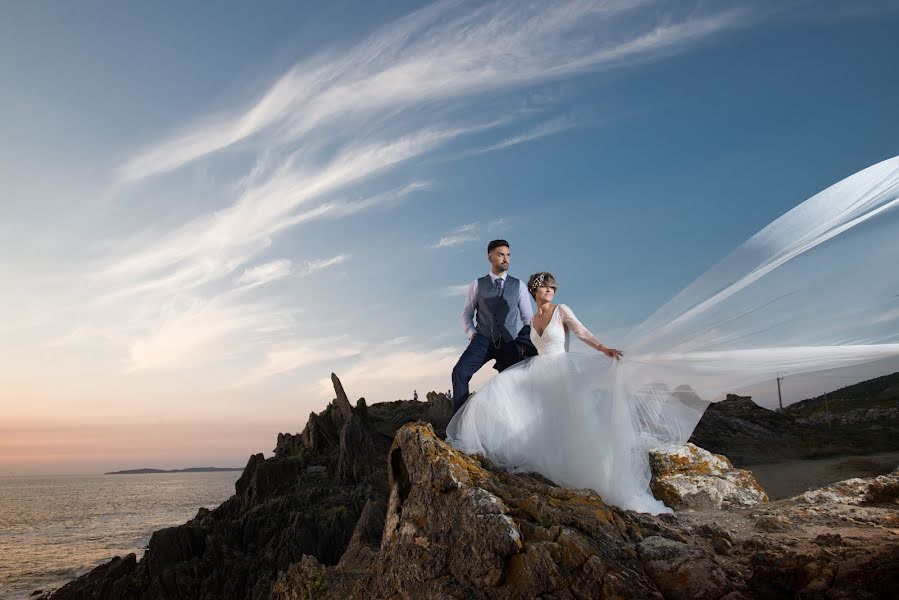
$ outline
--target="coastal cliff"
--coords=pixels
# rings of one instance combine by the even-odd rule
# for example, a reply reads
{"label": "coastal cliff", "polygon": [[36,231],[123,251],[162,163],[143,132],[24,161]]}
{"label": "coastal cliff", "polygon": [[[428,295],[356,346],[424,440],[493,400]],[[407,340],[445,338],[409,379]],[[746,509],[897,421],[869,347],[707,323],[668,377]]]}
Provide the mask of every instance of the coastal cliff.
{"label": "coastal cliff", "polygon": [[652,516],[618,509],[591,491],[565,489],[536,474],[508,474],[482,457],[462,454],[443,441],[451,404],[443,394],[428,393],[427,402],[399,401],[368,406],[363,398],[353,404],[334,375],[335,399],[323,412],[311,415],[301,434],[279,434],[273,457],[252,456],[236,485],[236,495],[214,510],[202,510],[188,523],[155,532],[142,559],[132,554],[106,563],[43,598],[243,598],[287,600],[313,598],[745,598],[757,597],[882,598],[899,591],[899,470],[876,478],[852,480],[771,503],[751,474],[696,446],[654,456],[654,491],[677,509],[673,515]]}

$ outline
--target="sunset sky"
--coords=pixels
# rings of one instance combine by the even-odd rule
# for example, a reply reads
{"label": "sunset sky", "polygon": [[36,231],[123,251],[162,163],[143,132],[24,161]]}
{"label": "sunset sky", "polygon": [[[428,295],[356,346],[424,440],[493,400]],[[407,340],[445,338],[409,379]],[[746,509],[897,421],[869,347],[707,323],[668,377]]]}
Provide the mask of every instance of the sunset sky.
{"label": "sunset sky", "polygon": [[[560,282],[559,299],[609,345],[757,230],[820,190],[870,165],[899,154],[898,6],[895,2],[606,2],[329,2],[7,2],[0,9],[0,474],[89,473],[129,467],[242,466],[252,452],[271,452],[278,431],[297,431],[333,397],[328,375],[337,372],[351,397],[379,402],[450,388],[451,368],[467,342],[458,323],[466,283],[487,272],[486,243],[497,236],[511,240],[513,276],[550,269]],[[786,403],[896,369],[892,363],[784,382]],[[762,386],[753,392],[760,405],[775,406],[777,388]]]}

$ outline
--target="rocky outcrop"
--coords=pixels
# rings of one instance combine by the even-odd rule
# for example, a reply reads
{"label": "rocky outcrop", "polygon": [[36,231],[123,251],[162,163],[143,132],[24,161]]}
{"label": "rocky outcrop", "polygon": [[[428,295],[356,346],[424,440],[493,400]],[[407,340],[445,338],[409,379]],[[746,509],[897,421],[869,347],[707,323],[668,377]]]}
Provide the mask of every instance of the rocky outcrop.
{"label": "rocky outcrop", "polygon": [[[662,598],[634,550],[637,530],[592,492],[561,489],[539,476],[508,476],[485,460],[459,453],[440,439],[430,425],[415,422],[400,429],[388,456],[390,494],[380,547],[364,575],[348,591],[338,568],[317,576],[330,582],[340,593],[327,591],[326,597],[385,598],[483,598],[492,597],[531,598],[550,593],[570,596],[575,589],[586,597],[618,596]],[[297,589],[308,589],[307,580],[295,579]],[[653,526],[653,531],[664,531],[665,527]]]}
{"label": "rocky outcrop", "polygon": [[792,417],[758,406],[748,397],[728,395],[726,400],[709,405],[689,441],[700,447],[712,452],[726,455],[736,465],[747,465],[776,462],[801,457],[802,453],[797,437],[799,429]]}
{"label": "rocky outcrop", "polygon": [[[700,447],[726,456],[738,467],[773,463],[795,459],[809,459],[851,454],[867,454],[899,450],[899,411],[893,406],[874,408],[853,408],[852,400],[844,400],[839,413],[826,410],[827,405],[822,398],[792,405],[781,411],[772,411],[756,405],[749,397],[728,395],[726,400],[709,405],[689,441]],[[888,381],[899,380],[898,373],[881,379]],[[864,387],[879,380],[873,380],[853,387]],[[880,393],[894,394],[891,387]],[[881,399],[878,402],[893,401]]]}
{"label": "rocky outcrop", "polygon": [[429,394],[427,402],[397,401],[368,407],[363,399],[352,405],[340,380],[332,375],[335,391],[334,401],[320,414],[312,414],[302,432],[279,434],[273,458],[253,454],[235,486],[235,495],[213,511],[201,509],[195,518],[183,525],[154,532],[144,557],[138,562],[133,555],[102,566],[52,593],[52,599],[85,598],[202,598],[267,599],[277,579],[308,555],[324,566],[344,565],[348,574],[357,573],[379,547],[389,489],[385,461],[396,430],[404,423],[425,419],[442,431],[448,422],[452,404],[443,394]]}
{"label": "rocky outcrop", "polygon": [[726,456],[711,453],[688,442],[682,449],[663,451],[650,452],[650,465],[652,472],[651,488],[655,497],[674,509],[699,509],[712,508],[719,509],[725,506],[751,506],[768,501],[768,496],[750,471],[735,468]]}
{"label": "rocky outcrop", "polygon": [[[848,521],[840,518],[853,507],[836,502],[814,507],[803,497],[749,507],[734,505],[726,510],[699,510],[652,517],[608,506],[594,492],[561,488],[536,475],[509,475],[482,458],[464,455],[445,444],[427,424],[410,424],[399,430],[389,455],[390,496],[380,548],[361,577],[352,579],[339,567],[325,567],[306,558],[279,579],[279,600],[300,599],[314,587],[318,598],[678,598],[825,597],[879,598],[899,589],[899,575],[889,562],[899,557],[899,541],[894,532],[899,514],[894,501],[864,505],[865,514]],[[892,490],[892,478],[869,483],[866,494],[875,489]]]}
{"label": "rocky outcrop", "polygon": [[220,598],[224,599],[463,598],[871,598],[890,597],[899,587],[899,507],[896,502],[899,472],[873,479],[844,482],[799,497],[754,505],[721,482],[740,483],[728,460],[697,448],[656,458],[658,477],[693,476],[693,486],[707,497],[692,509],[655,517],[609,506],[595,492],[562,488],[538,474],[509,474],[481,457],[461,454],[442,440],[451,408],[445,395],[428,394],[428,402],[351,403],[335,376],[335,400],[326,410],[312,416],[301,433],[279,435],[274,457],[252,456],[236,486],[236,495],[213,511],[202,510],[188,524],[155,532],[141,561],[133,555],[103,565],[44,598]]}

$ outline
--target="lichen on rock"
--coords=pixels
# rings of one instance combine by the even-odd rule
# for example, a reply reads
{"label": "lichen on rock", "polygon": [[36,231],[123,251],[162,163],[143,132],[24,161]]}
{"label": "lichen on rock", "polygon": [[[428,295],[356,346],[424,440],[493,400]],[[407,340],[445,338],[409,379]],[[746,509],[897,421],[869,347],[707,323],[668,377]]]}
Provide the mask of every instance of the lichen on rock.
{"label": "lichen on rock", "polygon": [[689,442],[684,447],[671,450],[655,450],[650,453],[650,465],[652,473],[651,487],[655,496],[674,509],[695,509],[720,508],[725,505],[751,506],[768,501],[768,496],[750,471],[743,469],[736,469],[725,456],[711,453]]}

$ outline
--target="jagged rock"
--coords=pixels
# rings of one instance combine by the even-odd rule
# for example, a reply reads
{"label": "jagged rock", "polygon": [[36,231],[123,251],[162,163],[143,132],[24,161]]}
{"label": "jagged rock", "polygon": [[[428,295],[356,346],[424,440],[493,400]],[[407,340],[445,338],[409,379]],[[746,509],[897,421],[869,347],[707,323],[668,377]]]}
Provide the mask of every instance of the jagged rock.
{"label": "jagged rock", "polygon": [[304,554],[299,561],[291,565],[287,571],[282,572],[273,586],[269,598],[273,600],[310,600],[322,597],[332,586],[331,577],[327,570],[312,556]]}
{"label": "jagged rock", "polygon": [[321,453],[343,444],[342,437],[346,425],[355,419],[364,423],[368,413],[364,398],[360,398],[355,411],[351,405],[342,384],[337,376],[332,372],[331,378],[335,391],[335,398],[325,411],[319,414],[311,413],[304,429],[300,434],[292,434],[278,433],[276,447],[274,451],[276,457],[283,458],[292,456],[302,457],[309,453]]}
{"label": "jagged rock", "polygon": [[399,430],[389,455],[390,495],[380,553],[364,578],[354,587],[353,598],[422,597],[529,598],[555,592],[566,598],[577,588],[590,597],[619,593],[628,597],[660,597],[642,570],[635,552],[624,550],[628,543],[627,528],[595,493],[560,489],[533,477],[509,478],[478,459],[459,453],[440,439],[429,424],[409,424]]}
{"label": "jagged rock", "polygon": [[352,414],[347,419],[340,431],[339,442],[339,450],[337,466],[337,477],[339,481],[346,482],[363,479],[370,471],[370,455],[372,447],[368,434],[360,418]]}
{"label": "jagged rock", "polygon": [[427,408],[424,419],[433,425],[438,435],[442,437],[446,436],[446,427],[453,416],[452,402],[445,394],[432,392],[426,394],[427,404]]}
{"label": "jagged rock", "polygon": [[727,457],[711,453],[689,442],[681,449],[664,451],[660,450],[650,452],[650,464],[652,472],[651,486],[655,496],[674,509],[692,508],[720,508],[725,505],[751,506],[768,501],[768,497],[751,472],[743,469],[735,469]]}
{"label": "jagged rock", "polygon": [[370,565],[378,554],[387,510],[387,502],[380,498],[369,500],[363,509],[346,550],[337,566],[344,572],[362,574]]}
{"label": "jagged rock", "polygon": [[163,574],[170,564],[190,561],[203,555],[206,543],[206,535],[197,527],[170,527],[156,531],[152,534],[147,551],[142,562],[146,562],[148,575],[151,577]]}
{"label": "jagged rock", "polygon": [[[132,556],[107,563],[43,598],[173,599],[182,598],[250,599],[439,598],[757,598],[888,598],[899,589],[899,506],[896,502],[896,471],[890,476],[831,486],[835,489],[750,507],[722,502],[722,509],[683,510],[673,515],[650,516],[608,506],[593,491],[565,489],[536,474],[509,474],[481,457],[464,455],[446,444],[439,435],[448,421],[448,399],[442,394],[428,395],[428,402],[399,401],[368,406],[361,400],[349,412],[336,401],[310,420],[301,434],[281,434],[275,457],[251,456],[233,497],[214,510],[201,510],[189,523],[155,533],[141,562]],[[727,459],[707,455],[703,469],[727,472]],[[758,522],[788,522],[790,527],[759,528]]]}
{"label": "jagged rock", "polygon": [[41,591],[38,600],[47,600],[61,598],[76,598],[80,600],[104,600],[108,598],[127,598],[136,596],[139,590],[135,589],[130,579],[135,570],[137,564],[136,555],[131,553],[123,557],[116,557],[66,585],[58,590]]}
{"label": "jagged rock", "polygon": [[353,415],[353,409],[341,383],[336,374],[331,373],[331,380],[335,390],[336,397],[333,402],[337,408],[344,422],[349,420]]}

